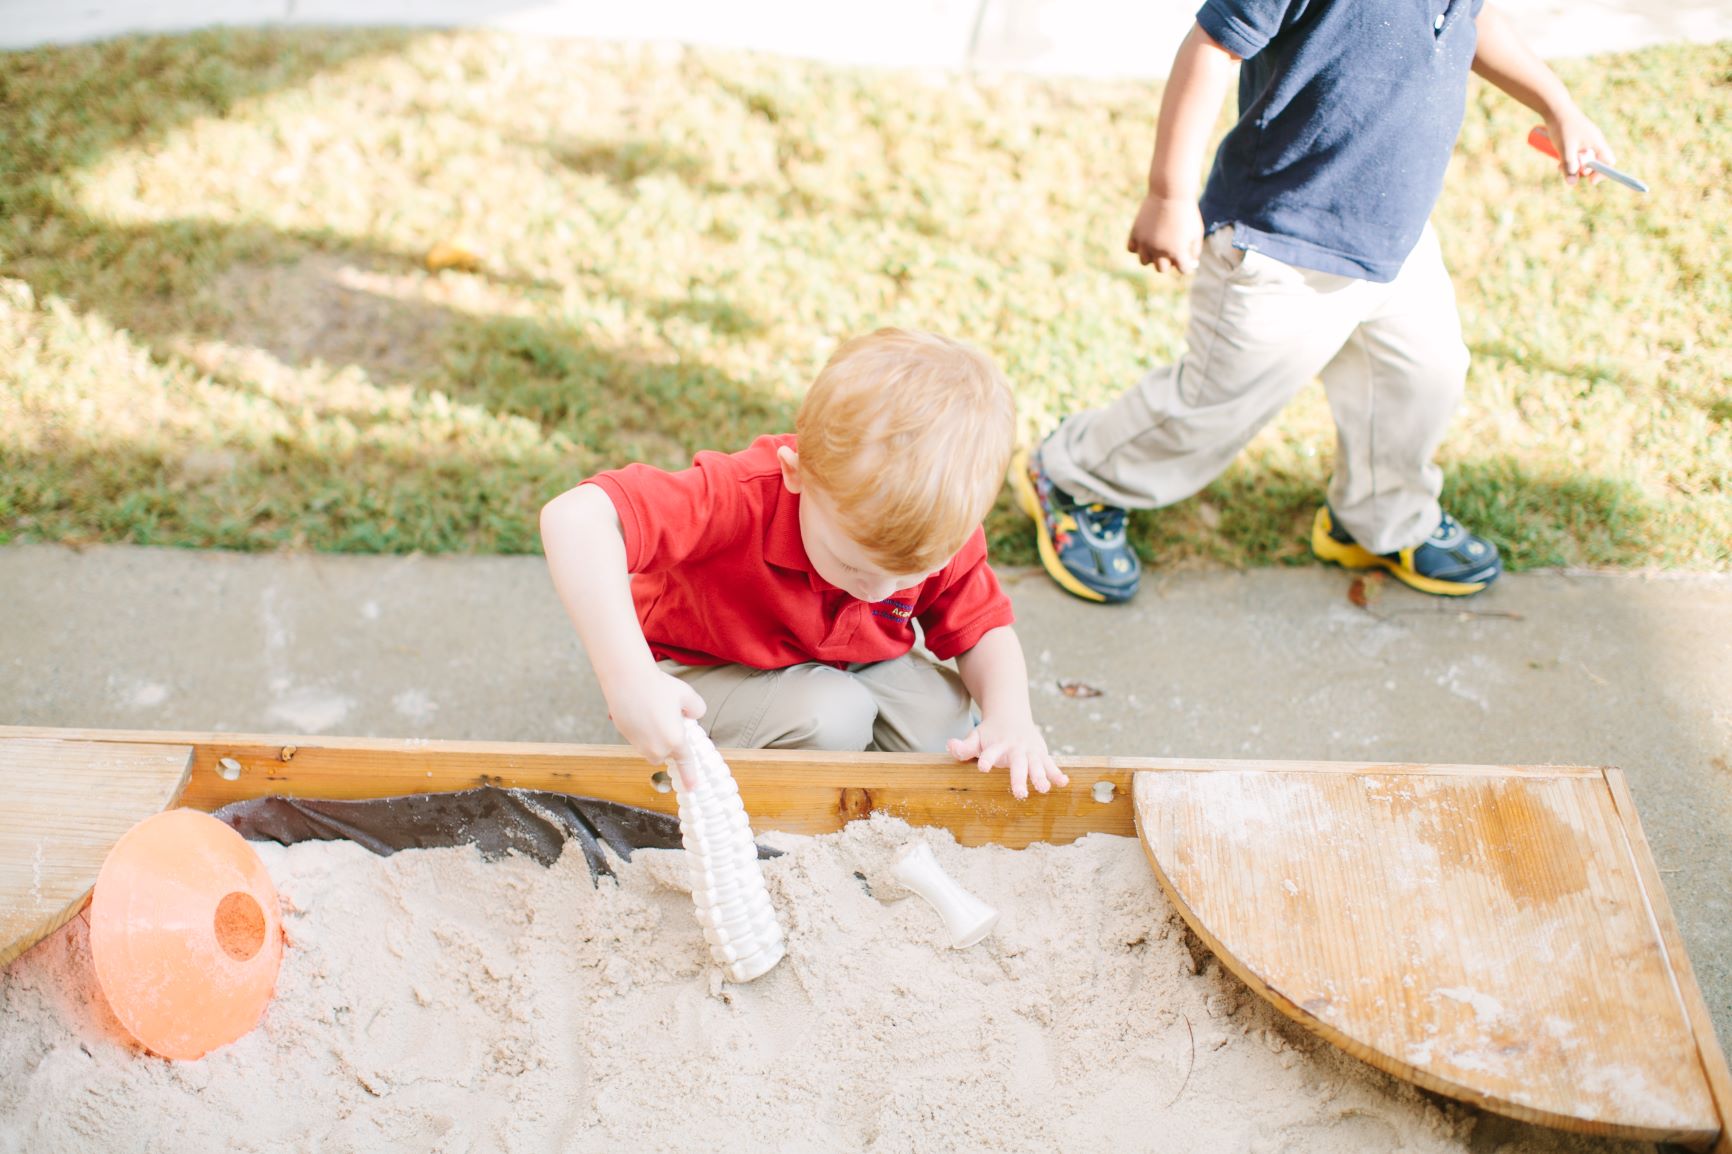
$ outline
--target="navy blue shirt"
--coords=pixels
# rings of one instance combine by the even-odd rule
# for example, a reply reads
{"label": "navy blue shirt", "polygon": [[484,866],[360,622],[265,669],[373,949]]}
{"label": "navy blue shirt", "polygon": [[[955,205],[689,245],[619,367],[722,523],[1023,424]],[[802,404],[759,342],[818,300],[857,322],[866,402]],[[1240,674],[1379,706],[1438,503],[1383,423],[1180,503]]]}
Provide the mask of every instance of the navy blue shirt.
{"label": "navy blue shirt", "polygon": [[1200,205],[1206,231],[1232,226],[1235,246],[1260,251],[1295,266],[1382,282],[1391,281],[1418,240],[1435,203],[1464,114],[1466,89],[1477,40],[1474,20],[1485,0],[1206,0],[1196,22],[1224,48],[1243,59],[1238,94],[1240,116],[1218,150]]}

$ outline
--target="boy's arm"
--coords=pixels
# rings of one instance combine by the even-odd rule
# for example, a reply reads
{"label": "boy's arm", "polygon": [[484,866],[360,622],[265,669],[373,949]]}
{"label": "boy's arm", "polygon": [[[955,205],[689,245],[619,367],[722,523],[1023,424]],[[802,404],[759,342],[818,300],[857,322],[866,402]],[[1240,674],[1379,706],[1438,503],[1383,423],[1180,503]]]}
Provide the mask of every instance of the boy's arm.
{"label": "boy's arm", "polygon": [[[1498,9],[1488,3],[1476,17],[1477,43],[1473,71],[1544,118],[1549,134],[1558,147],[1561,170],[1572,183],[1579,177],[1581,160],[1588,154],[1612,163],[1617,159],[1600,131],[1576,106],[1563,83],[1520,37],[1510,20]],[[1597,179],[1597,174],[1588,172],[1590,181]]]}
{"label": "boy's arm", "polygon": [[610,716],[623,736],[652,764],[676,759],[685,776],[684,717],[701,718],[705,704],[692,687],[658,670],[635,613],[620,519],[611,499],[598,485],[582,484],[556,498],[543,508],[540,520],[543,545],[555,588],[581,639],[609,707]]}
{"label": "boy's arm", "polygon": [[1017,636],[1008,625],[988,630],[972,648],[958,655],[958,666],[965,685],[981,710],[981,722],[967,737],[949,742],[949,750],[958,760],[976,760],[983,773],[999,765],[1009,769],[1013,794],[1020,799],[1027,796],[1030,781],[1039,793],[1068,783],[1068,777],[1059,770],[1046,745],[1043,733],[1032,719],[1025,658]]}
{"label": "boy's arm", "polygon": [[1183,273],[1194,271],[1202,251],[1203,223],[1198,205],[1202,162],[1208,140],[1232,80],[1235,57],[1195,23],[1178,49],[1163,95],[1154,152],[1149,171],[1148,194],[1140,207],[1126,247],[1158,272],[1173,270]]}

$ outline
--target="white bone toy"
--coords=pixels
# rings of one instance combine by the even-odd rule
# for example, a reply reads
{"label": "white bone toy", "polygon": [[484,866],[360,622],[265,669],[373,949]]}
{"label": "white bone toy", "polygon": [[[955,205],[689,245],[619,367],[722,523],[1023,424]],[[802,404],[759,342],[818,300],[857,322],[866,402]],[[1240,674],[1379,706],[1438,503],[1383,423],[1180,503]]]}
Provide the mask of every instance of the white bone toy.
{"label": "white bone toy", "polygon": [[687,790],[677,764],[668,763],[677,798],[682,841],[688,855],[696,915],[713,956],[730,982],[746,983],[771,970],[784,955],[783,932],[764,884],[755,842],[732,773],[700,726],[687,720],[687,740],[692,760],[689,767],[698,784]]}
{"label": "white bone toy", "polygon": [[994,929],[1000,917],[999,912],[963,888],[944,872],[929,845],[924,842],[913,842],[898,848],[889,871],[896,880],[926,900],[938,913],[946,926],[953,948],[962,949],[978,943]]}

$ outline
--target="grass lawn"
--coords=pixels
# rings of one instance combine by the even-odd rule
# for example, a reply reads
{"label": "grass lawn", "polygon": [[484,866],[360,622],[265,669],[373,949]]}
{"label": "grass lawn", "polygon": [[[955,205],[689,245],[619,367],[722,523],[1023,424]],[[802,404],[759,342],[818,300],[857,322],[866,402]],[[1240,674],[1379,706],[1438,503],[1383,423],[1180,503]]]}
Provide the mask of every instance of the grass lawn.
{"label": "grass lawn", "polygon": [[[592,471],[638,459],[676,468],[698,447],[741,448],[756,433],[789,428],[804,385],[841,337],[888,323],[931,328],[980,343],[1007,369],[1031,437],[1071,410],[1104,402],[1181,346],[1184,286],[1142,271],[1122,249],[1151,147],[1159,87],[1150,84],[962,78],[857,71],[725,54],[608,48],[480,34],[244,33],[130,40],[0,57],[0,541],[110,541],[247,549],[533,552],[539,505]],[[1512,564],[1732,568],[1732,276],[1732,44],[1651,50],[1556,66],[1652,194],[1641,198],[1610,184],[1571,193],[1523,140],[1534,117],[1477,81],[1437,219],[1474,360],[1466,401],[1443,451],[1449,508],[1503,546]],[[1320,387],[1313,386],[1201,497],[1134,519],[1139,546],[1156,565],[1304,563],[1306,526],[1327,478],[1334,441]],[[1032,559],[1028,529],[1006,499],[988,525],[1001,562]],[[454,239],[482,254],[478,270],[426,271],[427,250]]]}

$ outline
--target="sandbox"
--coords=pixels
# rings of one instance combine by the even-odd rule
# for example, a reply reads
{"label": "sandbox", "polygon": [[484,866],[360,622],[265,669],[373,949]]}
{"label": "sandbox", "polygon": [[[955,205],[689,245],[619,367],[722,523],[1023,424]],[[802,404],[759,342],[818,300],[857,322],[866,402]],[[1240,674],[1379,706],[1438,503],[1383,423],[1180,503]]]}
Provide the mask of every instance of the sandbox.
{"label": "sandbox", "polygon": [[[276,996],[257,1030],[197,1062],[169,1063],[127,1047],[90,977],[87,926],[76,916],[0,973],[0,1150],[376,1150],[777,1149],[781,1150],[1592,1151],[1652,1149],[1646,1144],[1569,1134],[1488,1113],[1421,1090],[1339,1050],[1242,981],[1156,884],[1132,823],[1129,775],[1149,763],[1091,762],[1068,795],[1023,806],[931,758],[844,759],[825,775],[797,755],[742,755],[736,768],[755,819],[805,832],[762,832],[765,877],[787,927],[788,958],[752,984],[723,983],[694,924],[681,851],[639,848],[598,879],[574,847],[548,867],[518,852],[487,861],[476,847],[407,850],[382,858],[349,841],[257,846],[281,893],[287,946]],[[480,784],[564,789],[666,810],[666,801],[626,751],[391,742],[340,742],[184,734],[190,777],[180,801],[205,809],[264,793],[383,796]],[[952,950],[934,913],[887,876],[893,851],[926,840],[955,879],[1000,908],[1003,921],[979,946]],[[16,729],[11,740],[66,740]]]}

